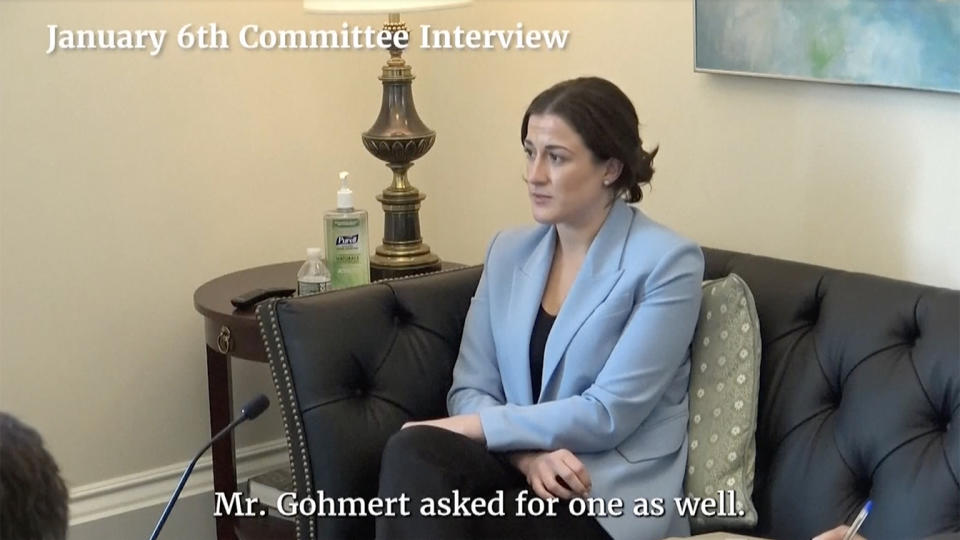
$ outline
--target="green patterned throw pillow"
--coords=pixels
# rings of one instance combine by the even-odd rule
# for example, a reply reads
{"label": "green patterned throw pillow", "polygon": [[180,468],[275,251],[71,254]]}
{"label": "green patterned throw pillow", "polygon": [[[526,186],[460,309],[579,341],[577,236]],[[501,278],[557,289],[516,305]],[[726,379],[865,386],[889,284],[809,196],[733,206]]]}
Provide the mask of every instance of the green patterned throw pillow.
{"label": "green patterned throw pillow", "polygon": [[693,534],[726,528],[754,526],[757,522],[757,512],[751,500],[755,466],[755,440],[761,347],[759,322],[753,297],[746,283],[735,273],[724,278],[703,283],[703,295],[698,324],[692,345],[690,391],[689,448],[685,492],[689,498],[714,499],[717,505],[708,512],[699,512],[690,519]]}

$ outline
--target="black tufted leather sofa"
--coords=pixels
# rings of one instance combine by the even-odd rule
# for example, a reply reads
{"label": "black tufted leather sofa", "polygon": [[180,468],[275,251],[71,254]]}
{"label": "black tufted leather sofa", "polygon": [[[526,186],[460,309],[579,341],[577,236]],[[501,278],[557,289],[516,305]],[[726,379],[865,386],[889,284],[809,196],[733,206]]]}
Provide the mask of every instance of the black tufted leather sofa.
{"label": "black tufted leather sofa", "polygon": [[[737,272],[752,288],[760,318],[763,344],[754,500],[760,516],[753,535],[781,539],[804,539],[853,518],[869,497],[875,506],[862,531],[870,540],[912,538],[960,532],[960,292],[735,252],[705,249],[707,279]],[[302,298],[273,301],[259,305],[258,312],[282,411],[298,497],[306,497],[322,489],[327,497],[375,497],[381,451],[388,437],[407,420],[445,416],[445,400],[469,302],[482,270],[478,266]],[[298,538],[372,538],[372,518],[297,518]]]}

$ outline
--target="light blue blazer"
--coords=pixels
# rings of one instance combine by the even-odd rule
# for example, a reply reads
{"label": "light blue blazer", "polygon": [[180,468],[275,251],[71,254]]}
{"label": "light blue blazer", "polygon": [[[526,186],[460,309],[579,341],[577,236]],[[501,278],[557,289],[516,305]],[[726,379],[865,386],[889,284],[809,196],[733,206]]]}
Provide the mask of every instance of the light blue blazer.
{"label": "light blue blazer", "polygon": [[[700,248],[618,199],[588,250],[587,256],[556,318],[546,343],[540,400],[533,404],[529,363],[529,343],[555,249],[556,235],[553,225],[501,232],[490,243],[483,272],[468,312],[447,403],[450,415],[478,413],[490,451],[569,449],[585,464],[592,480],[591,497],[623,500],[623,517],[598,517],[599,522],[615,540],[649,539],[689,535],[688,521],[677,514],[672,498],[681,497],[687,457],[689,350],[698,316],[704,262]],[[663,517],[635,517],[633,511],[635,498],[663,498]]]}

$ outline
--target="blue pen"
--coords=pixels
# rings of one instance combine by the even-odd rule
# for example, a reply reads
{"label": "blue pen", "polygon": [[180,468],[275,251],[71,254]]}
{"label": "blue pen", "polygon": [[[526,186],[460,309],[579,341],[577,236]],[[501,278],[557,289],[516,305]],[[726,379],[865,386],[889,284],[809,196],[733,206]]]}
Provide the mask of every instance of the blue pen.
{"label": "blue pen", "polygon": [[868,500],[845,535],[843,536],[842,540],[851,540],[856,534],[871,511],[872,505],[872,501]]}

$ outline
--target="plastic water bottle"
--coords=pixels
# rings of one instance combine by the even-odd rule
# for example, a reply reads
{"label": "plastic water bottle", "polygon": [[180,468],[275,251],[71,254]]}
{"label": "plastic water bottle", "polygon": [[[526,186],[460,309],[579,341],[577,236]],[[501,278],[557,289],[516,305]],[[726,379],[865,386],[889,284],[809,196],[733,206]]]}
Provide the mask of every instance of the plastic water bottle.
{"label": "plastic water bottle", "polygon": [[326,292],[330,289],[331,275],[324,263],[322,259],[322,248],[307,248],[307,259],[300,269],[297,278],[298,282],[297,295],[302,296]]}

